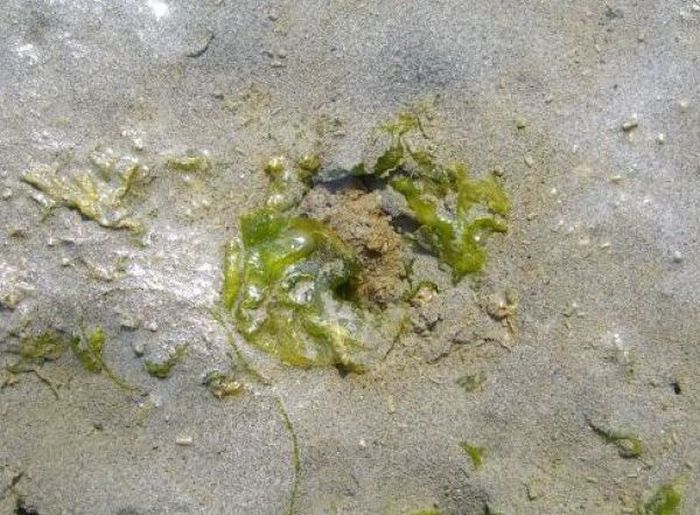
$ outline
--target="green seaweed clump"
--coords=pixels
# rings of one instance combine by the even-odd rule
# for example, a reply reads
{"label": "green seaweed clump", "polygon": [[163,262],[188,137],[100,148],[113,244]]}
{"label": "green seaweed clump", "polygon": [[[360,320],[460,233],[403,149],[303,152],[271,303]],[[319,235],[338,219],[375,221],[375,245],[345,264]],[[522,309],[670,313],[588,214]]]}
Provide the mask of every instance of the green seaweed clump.
{"label": "green seaweed clump", "polygon": [[187,345],[178,345],[166,360],[160,362],[156,362],[148,360],[144,361],[144,367],[148,374],[159,379],[165,379],[170,376],[174,367],[183,359],[187,352]]}
{"label": "green seaweed clump", "polygon": [[96,374],[104,373],[108,377],[116,384],[128,390],[133,388],[122,379],[106,364],[102,355],[106,339],[106,335],[104,329],[99,326],[89,331],[83,327],[79,335],[74,336],[71,340],[71,347],[75,355],[85,370],[91,373]]}
{"label": "green seaweed clump", "polygon": [[91,156],[92,168],[65,173],[54,166],[41,166],[24,174],[22,180],[45,194],[54,202],[78,211],[85,217],[106,228],[127,229],[140,233],[143,229],[142,224],[130,216],[124,205],[127,199],[134,191],[135,186],[148,176],[148,168],[139,164],[136,160],[129,158],[117,158],[109,152],[95,151]]}
{"label": "green seaweed clump", "polygon": [[682,498],[681,493],[673,484],[664,484],[659,488],[648,502],[639,506],[637,510],[639,515],[678,515],[681,513],[680,509]]}
{"label": "green seaweed clump", "polygon": [[353,253],[328,226],[316,220],[291,216],[267,207],[242,217],[240,224],[241,242],[232,244],[227,251],[223,296],[225,307],[234,313],[238,330],[250,343],[287,363],[298,366],[336,365],[352,371],[363,367],[353,358],[353,352],[363,347],[358,336],[365,323],[359,310],[350,299],[354,280],[358,279],[359,265]]}
{"label": "green seaweed clump", "polygon": [[166,166],[172,170],[182,172],[189,172],[204,173],[210,171],[212,168],[212,163],[209,157],[205,153],[189,152],[183,155],[169,158],[166,162]]}
{"label": "green seaweed clump", "polygon": [[456,380],[456,384],[461,387],[467,392],[473,392],[481,388],[487,379],[486,374],[482,371],[472,374],[466,374],[460,377]]}
{"label": "green seaweed clump", "polygon": [[[394,329],[389,308],[400,310],[405,306],[367,304],[362,293],[363,274],[362,265],[363,247],[351,238],[345,241],[325,222],[305,216],[303,201],[321,167],[319,156],[306,155],[289,166],[281,156],[271,159],[264,168],[270,182],[266,205],[240,218],[239,237],[228,245],[225,255],[222,294],[222,305],[232,317],[238,331],[249,343],[286,363],[304,367],[333,365],[344,371],[363,371],[370,355],[377,354],[378,344],[368,349],[363,342],[384,340]],[[482,268],[486,258],[483,241],[490,233],[506,231],[505,219],[510,209],[510,203],[495,176],[472,180],[465,165],[443,166],[431,153],[416,146],[413,140],[415,133],[427,140],[419,112],[401,113],[396,121],[384,126],[391,139],[389,146],[372,168],[361,163],[330,180],[352,178],[354,182],[389,186],[405,199],[406,208],[419,227],[411,236],[452,268],[454,281]],[[433,283],[423,282],[403,300],[418,306],[430,301],[438,291]],[[383,252],[380,245],[374,251]]]}
{"label": "green seaweed clump", "polygon": [[427,140],[419,113],[401,113],[396,121],[385,125],[384,130],[390,135],[390,143],[387,149],[378,159],[373,168],[373,174],[388,181],[390,186],[405,198],[409,211],[419,227],[413,236],[418,243],[437,256],[452,269],[454,282],[460,281],[466,274],[481,271],[486,261],[486,253],[483,247],[486,237],[493,233],[502,233],[507,231],[505,220],[510,211],[510,202],[494,173],[478,179],[471,178],[467,166],[461,163],[445,166],[437,160],[431,151],[419,149],[414,142],[417,136],[423,140]]}
{"label": "green seaweed clump", "polygon": [[242,393],[244,389],[243,385],[231,374],[226,374],[216,370],[207,374],[202,382],[206,386],[210,393],[219,399],[230,397]]}
{"label": "green seaweed clump", "polygon": [[28,336],[24,337],[20,340],[19,353],[20,357],[25,361],[29,362],[42,363],[46,361],[55,361],[61,356],[68,346],[67,339],[53,331],[48,331],[34,336]]}
{"label": "green seaweed clump", "polygon": [[[452,269],[454,281],[458,281],[467,274],[481,270],[486,262],[486,253],[483,247],[483,242],[487,236],[495,232],[506,232],[507,228],[505,222],[494,215],[507,216],[509,209],[509,204],[493,175],[477,180],[470,179],[467,168],[461,164],[447,170],[446,182],[450,187],[435,181],[431,176],[403,176],[392,179],[390,185],[404,197],[419,226],[415,237],[421,245],[433,252]],[[452,190],[456,194],[456,210],[451,214],[440,204]],[[485,205],[489,215],[472,218],[469,213],[476,204]]]}
{"label": "green seaweed clump", "polygon": [[644,448],[641,440],[634,434],[630,432],[617,430],[608,430],[597,426],[591,425],[594,431],[607,443],[613,444],[617,447],[619,455],[624,458],[638,458],[642,453]]}
{"label": "green seaweed clump", "polygon": [[460,446],[464,452],[468,454],[471,459],[473,465],[475,469],[479,469],[482,466],[484,457],[484,447],[473,446],[466,442],[461,442]]}
{"label": "green seaweed clump", "polygon": [[294,210],[308,191],[313,174],[319,169],[317,163],[312,162],[289,169],[281,158],[275,158],[268,163],[265,170],[271,181],[268,200],[265,206],[240,218],[239,225],[239,238],[228,246],[225,257],[222,299],[225,308],[232,316],[241,335],[252,345],[288,364],[304,367],[333,365],[344,371],[360,372],[365,369],[364,340],[371,338],[377,340],[378,336],[372,332],[376,326],[373,313],[361,310],[356,300],[355,290],[360,278],[360,264],[355,252],[326,224],[318,220],[296,215]]}

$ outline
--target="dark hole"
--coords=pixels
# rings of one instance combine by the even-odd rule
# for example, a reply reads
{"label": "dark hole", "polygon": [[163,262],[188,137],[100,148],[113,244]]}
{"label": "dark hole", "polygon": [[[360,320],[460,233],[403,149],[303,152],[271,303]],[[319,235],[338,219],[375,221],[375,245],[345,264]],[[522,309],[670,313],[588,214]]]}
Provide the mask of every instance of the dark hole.
{"label": "dark hole", "polygon": [[39,515],[39,512],[33,508],[25,505],[23,500],[18,500],[14,511],[15,515]]}
{"label": "dark hole", "polygon": [[391,224],[398,233],[403,234],[411,234],[417,231],[420,225],[415,219],[407,215],[403,214],[400,214],[391,218]]}
{"label": "dark hole", "polygon": [[339,283],[332,288],[337,298],[348,301],[357,301],[357,285],[355,280],[348,278]]}
{"label": "dark hole", "polygon": [[351,371],[348,367],[341,363],[337,363],[339,364],[335,364],[335,368],[337,369],[339,374],[341,378],[345,378]]}
{"label": "dark hole", "polygon": [[676,395],[680,395],[682,392],[681,386],[680,385],[678,381],[675,381],[671,383],[673,390]]}

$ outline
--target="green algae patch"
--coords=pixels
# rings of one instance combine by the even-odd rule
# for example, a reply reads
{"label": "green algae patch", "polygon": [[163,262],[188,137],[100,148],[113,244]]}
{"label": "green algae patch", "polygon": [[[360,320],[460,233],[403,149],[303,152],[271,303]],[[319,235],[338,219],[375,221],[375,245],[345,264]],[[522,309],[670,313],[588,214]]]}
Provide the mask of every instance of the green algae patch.
{"label": "green algae patch", "polygon": [[170,376],[174,367],[184,358],[187,353],[187,345],[178,345],[165,361],[158,362],[147,360],[144,363],[144,367],[147,373],[153,377],[160,379],[166,379]]}
{"label": "green algae patch", "polygon": [[99,326],[90,330],[83,327],[79,335],[74,336],[71,340],[71,348],[74,354],[85,370],[94,374],[104,374],[119,386],[130,390],[134,388],[122,379],[108,366],[104,360],[103,355],[104,346],[106,342],[106,334],[103,328]]}
{"label": "green algae patch", "polygon": [[34,335],[25,335],[20,340],[18,354],[20,359],[16,362],[5,366],[3,371],[4,377],[0,378],[0,389],[17,384],[21,374],[33,373],[42,382],[48,386],[56,398],[59,398],[58,389],[55,383],[43,370],[43,365],[47,362],[58,360],[70,345],[70,339],[65,335],[57,331],[50,330]]}
{"label": "green algae patch", "polygon": [[638,515],[680,515],[681,511],[681,507],[682,497],[681,493],[677,487],[671,484],[664,484],[657,490],[648,502],[641,504],[637,509]]}
{"label": "green algae patch", "polygon": [[456,384],[462,388],[467,392],[474,392],[481,389],[487,380],[486,374],[482,370],[473,374],[466,374],[460,377],[456,380]]}
{"label": "green algae patch", "polygon": [[211,394],[220,399],[236,396],[244,391],[244,386],[236,379],[234,375],[230,373],[228,374],[216,370],[207,374],[204,379],[203,383]]}
{"label": "green algae patch", "polygon": [[[336,365],[341,371],[361,372],[381,354],[380,347],[398,337],[405,308],[428,302],[438,293],[435,284],[426,282],[403,294],[406,279],[411,282],[404,265],[403,241],[375,190],[390,190],[406,216],[414,220],[406,235],[451,268],[454,282],[482,269],[486,261],[485,239],[493,233],[506,233],[510,202],[495,174],[473,179],[466,166],[460,163],[447,165],[437,158],[428,141],[420,110],[412,110],[381,127],[389,142],[374,164],[360,163],[331,177],[323,173],[320,156],[311,154],[289,161],[282,156],[271,158],[263,168],[270,182],[265,205],[239,218],[239,235],[225,247],[221,303],[246,342],[287,364],[304,367]],[[368,230],[381,222],[384,232]]]}
{"label": "green algae patch", "polygon": [[138,232],[143,230],[142,224],[131,216],[126,204],[133,195],[136,186],[144,182],[149,174],[148,168],[139,164],[135,159],[127,157],[116,157],[110,152],[95,151],[90,155],[91,167],[85,169],[66,171],[54,166],[40,166],[24,174],[21,179],[50,198],[52,202],[78,211],[83,216],[96,222],[103,227],[117,229],[126,229]]}
{"label": "green algae patch", "polygon": [[40,363],[47,361],[55,361],[61,356],[68,346],[69,342],[67,338],[54,331],[48,331],[37,335],[23,337],[20,341],[19,350],[19,354],[22,360],[29,362]]}
{"label": "green algae patch", "polygon": [[589,424],[596,434],[598,434],[605,443],[615,445],[620,456],[624,458],[638,458],[642,454],[644,447],[640,438],[632,432],[621,430],[607,429],[594,424],[589,421]]}
{"label": "green algae patch", "polygon": [[481,178],[472,178],[466,165],[462,163],[445,165],[430,151],[422,148],[428,141],[419,113],[400,113],[397,119],[383,127],[390,139],[387,149],[378,158],[373,168],[374,174],[387,180],[392,188],[404,197],[410,214],[418,224],[418,229],[413,236],[420,245],[435,255],[452,269],[455,283],[467,274],[480,271],[486,263],[486,252],[483,246],[489,234],[507,232],[506,218],[510,211],[510,202],[495,174],[490,174]]}
{"label": "green algae patch", "polygon": [[479,469],[483,465],[485,449],[482,447],[475,446],[470,444],[466,442],[461,442],[460,445],[461,449],[469,456],[475,469]]}
{"label": "green algae patch", "polygon": [[[224,261],[222,293],[222,304],[234,321],[238,332],[253,346],[288,364],[301,367],[334,366],[345,372],[360,372],[366,369],[374,351],[387,341],[381,333],[387,327],[393,327],[393,317],[363,308],[359,301],[362,266],[355,249],[341,238],[336,231],[323,221],[304,215],[299,206],[311,187],[311,180],[320,167],[311,156],[290,167],[282,157],[271,159],[264,169],[270,181],[268,198],[264,206],[241,217],[239,221],[239,237],[227,246]],[[366,341],[381,342],[369,350]]]}
{"label": "green algae patch", "polygon": [[196,152],[189,152],[183,155],[171,157],[166,160],[166,166],[170,169],[174,171],[189,173],[205,173],[211,171],[213,166],[211,161],[207,154]]}
{"label": "green algae patch", "polygon": [[361,365],[352,355],[363,347],[358,332],[366,324],[363,315],[348,297],[359,272],[358,262],[352,252],[329,227],[316,220],[299,217],[292,217],[269,208],[263,208],[242,218],[240,223],[241,247],[235,244],[229,247],[223,293],[224,305],[233,312],[239,332],[253,345],[289,364],[306,367],[313,366],[335,365],[352,370],[361,369]]}
{"label": "green algae patch", "polygon": [[467,274],[481,270],[486,262],[486,252],[483,247],[483,243],[490,234],[506,232],[508,226],[502,221],[492,216],[484,216],[472,219],[468,214],[475,203],[485,203],[491,214],[507,214],[507,209],[500,195],[499,188],[493,178],[480,179],[476,181],[469,179],[466,168],[458,167],[451,171],[450,180],[454,182],[457,198],[457,209],[453,216],[441,211],[440,201],[445,199],[445,194],[436,197],[435,188],[429,181],[420,177],[402,177],[394,179],[390,183],[393,188],[404,196],[413,215],[419,224],[419,228],[415,235],[418,242],[424,247],[434,253],[452,269],[455,281],[459,280]]}

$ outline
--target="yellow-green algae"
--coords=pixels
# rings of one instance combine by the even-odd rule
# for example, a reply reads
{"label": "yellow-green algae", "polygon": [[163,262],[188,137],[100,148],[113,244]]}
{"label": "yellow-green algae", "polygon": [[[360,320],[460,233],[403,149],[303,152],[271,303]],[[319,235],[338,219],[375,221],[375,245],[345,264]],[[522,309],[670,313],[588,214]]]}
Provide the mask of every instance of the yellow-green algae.
{"label": "yellow-green algae", "polygon": [[460,377],[456,380],[456,384],[461,387],[467,392],[473,392],[479,390],[485,383],[487,379],[486,375],[482,370],[473,374],[466,374]]}
{"label": "yellow-green algae", "polygon": [[475,446],[470,444],[466,442],[462,442],[459,444],[462,449],[470,458],[475,469],[478,469],[482,466],[484,458],[484,453],[485,451],[483,447]]}
{"label": "yellow-green algae", "polygon": [[300,366],[335,365],[350,369],[362,368],[353,357],[353,352],[363,347],[357,333],[364,325],[363,315],[355,305],[344,297],[351,287],[358,274],[358,264],[351,251],[330,229],[319,221],[287,215],[266,207],[243,217],[240,223],[241,245],[234,244],[229,247],[223,294],[226,307],[234,313],[238,330],[250,343],[290,364]]}
{"label": "yellow-green algae", "polygon": [[54,202],[79,211],[83,216],[96,222],[103,227],[118,229],[128,229],[139,232],[144,228],[141,223],[131,216],[125,205],[129,196],[133,194],[135,186],[146,179],[149,171],[147,167],[140,165],[137,160],[129,157],[116,157],[109,151],[102,151],[98,149],[90,155],[91,168],[68,171],[61,170],[56,166],[40,166],[24,174],[22,180],[45,194]]}
{"label": "yellow-green algae", "polygon": [[166,166],[172,170],[181,172],[202,173],[210,171],[213,165],[209,157],[203,153],[190,151],[182,155],[170,157],[166,161]]}
{"label": "yellow-green algae", "polygon": [[210,372],[204,378],[203,383],[211,393],[213,395],[219,399],[230,397],[241,393],[244,389],[243,385],[231,373],[227,374],[217,370]]}
{"label": "yellow-green algae", "polygon": [[624,430],[603,428],[589,421],[590,427],[607,443],[615,445],[620,456],[624,458],[637,458],[642,454],[644,447],[640,438],[632,432]]}
{"label": "yellow-green algae", "polygon": [[85,370],[94,374],[103,374],[110,378],[114,383],[121,387],[128,389],[134,389],[116,374],[105,362],[102,354],[106,340],[106,334],[103,328],[99,326],[88,330],[83,326],[79,334],[74,336],[71,340],[71,347],[75,355]]}
{"label": "yellow-green algae", "polygon": [[[360,308],[356,287],[360,280],[360,264],[353,250],[324,222],[303,216],[297,208],[312,185],[312,179],[321,167],[320,157],[309,154],[289,167],[282,156],[271,159],[264,169],[271,182],[265,206],[241,217],[239,224],[239,237],[226,247],[221,301],[236,323],[236,328],[249,343],[289,364],[303,367],[333,365],[345,371],[360,371],[366,368],[364,352],[369,335],[383,322],[374,309]],[[390,136],[388,148],[371,168],[362,163],[347,171],[347,175],[371,175],[389,185],[405,198],[407,207],[419,227],[412,237],[452,268],[454,281],[481,269],[487,258],[482,242],[490,233],[506,231],[505,219],[510,209],[509,201],[495,175],[473,180],[464,164],[444,165],[429,152],[415,146],[411,137],[416,134],[425,140],[425,133],[419,114],[402,112],[396,120],[383,127]]]}
{"label": "yellow-green algae", "polygon": [[680,509],[682,500],[682,495],[678,488],[672,484],[665,484],[660,486],[648,502],[641,504],[637,509],[638,515],[680,515],[681,511]]}
{"label": "yellow-green algae", "polygon": [[57,360],[67,348],[69,342],[68,338],[54,331],[47,331],[37,335],[25,336],[21,338],[19,348],[19,354],[22,359],[28,362],[40,363]]}
{"label": "yellow-green algae", "polygon": [[360,264],[352,249],[325,223],[295,214],[294,209],[309,189],[311,176],[317,168],[315,163],[288,169],[280,157],[269,162],[265,170],[271,181],[269,197],[265,206],[241,217],[239,225],[239,239],[229,244],[226,251],[222,297],[225,309],[233,316],[238,330],[249,343],[289,364],[304,367],[333,365],[344,371],[361,371],[366,367],[364,339],[378,325],[375,314],[360,308],[353,296],[359,278]]}
{"label": "yellow-green algae", "polygon": [[164,361],[158,362],[147,360],[144,363],[144,367],[148,374],[159,379],[165,379],[170,376],[174,367],[183,359],[187,352],[187,345],[178,345],[174,350]]}
{"label": "yellow-green algae", "polygon": [[[430,151],[416,148],[414,138],[425,140],[425,132],[419,115],[414,113],[401,113],[395,121],[383,127],[390,137],[389,147],[378,159],[372,170],[375,175],[387,178],[391,187],[404,197],[411,213],[419,226],[415,235],[416,241],[435,254],[452,269],[454,281],[458,281],[467,274],[481,270],[486,262],[486,253],[483,247],[486,237],[493,233],[507,232],[506,218],[510,211],[510,202],[494,173],[478,179],[471,178],[467,166],[461,162],[445,166]],[[481,214],[474,215],[474,210]]]}

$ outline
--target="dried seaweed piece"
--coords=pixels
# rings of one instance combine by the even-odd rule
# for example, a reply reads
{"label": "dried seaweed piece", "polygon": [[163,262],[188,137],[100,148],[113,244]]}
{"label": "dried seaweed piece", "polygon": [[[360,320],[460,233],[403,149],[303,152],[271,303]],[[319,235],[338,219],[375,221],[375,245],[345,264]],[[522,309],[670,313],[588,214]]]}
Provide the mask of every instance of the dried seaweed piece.
{"label": "dried seaweed piece", "polygon": [[118,229],[127,229],[137,232],[144,230],[142,224],[131,216],[125,205],[128,198],[133,192],[134,186],[144,180],[148,174],[148,168],[139,164],[134,158],[117,158],[108,152],[95,152],[91,157],[93,168],[65,172],[54,166],[42,165],[24,174],[22,180],[41,191],[55,202],[69,208],[79,211],[83,216],[96,222],[103,227]]}

